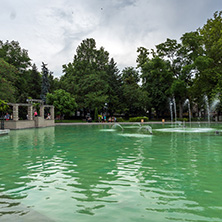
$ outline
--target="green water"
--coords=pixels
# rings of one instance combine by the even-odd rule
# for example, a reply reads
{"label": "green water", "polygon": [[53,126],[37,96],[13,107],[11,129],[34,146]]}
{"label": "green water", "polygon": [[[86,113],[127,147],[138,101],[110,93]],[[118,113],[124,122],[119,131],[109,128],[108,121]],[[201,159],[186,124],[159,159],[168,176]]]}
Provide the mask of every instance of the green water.
{"label": "green water", "polygon": [[133,126],[125,126],[123,132],[119,126],[114,129],[105,125],[88,125],[86,126],[61,126],[37,129],[11,131],[9,136],[0,136],[0,221],[56,221],[60,222],[73,221],[161,221],[222,221],[222,132],[218,126],[219,135],[215,135],[215,130],[210,129],[202,132],[185,130],[164,131],[163,125],[153,125],[153,135],[149,134],[146,130],[140,131]]}

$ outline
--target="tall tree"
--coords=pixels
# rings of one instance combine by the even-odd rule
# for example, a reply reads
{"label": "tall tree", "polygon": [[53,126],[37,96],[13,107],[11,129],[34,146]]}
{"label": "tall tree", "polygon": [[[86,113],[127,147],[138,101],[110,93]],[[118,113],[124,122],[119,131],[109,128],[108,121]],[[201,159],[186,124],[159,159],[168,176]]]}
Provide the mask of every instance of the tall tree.
{"label": "tall tree", "polygon": [[[205,50],[205,56],[201,58],[198,58],[198,62],[203,61],[205,65],[205,69],[200,70],[199,75],[204,75],[205,77],[205,81],[209,79],[211,83],[208,88],[209,89],[205,89],[209,92],[209,97],[214,97],[214,95],[222,90],[222,35],[222,11],[218,12],[214,12],[213,18],[207,20],[207,22],[199,31],[202,36]],[[199,68],[201,68],[200,65]]]}
{"label": "tall tree", "polygon": [[29,90],[29,97],[32,97],[34,99],[38,99],[40,98],[41,90],[41,83],[42,81],[40,73],[39,73],[35,64],[33,64],[32,69],[30,72],[29,81],[28,80]]}
{"label": "tall tree", "polygon": [[[170,89],[172,84],[173,78],[173,74],[170,67],[170,63],[165,61],[159,57],[153,54],[155,56],[151,59],[148,58],[148,53],[143,53],[145,52],[149,52],[144,50],[144,48],[140,48],[137,50],[139,53],[137,61],[138,65],[141,69],[142,85],[143,89],[148,93],[149,93],[150,103],[151,107],[155,109],[157,116],[162,116],[168,106],[168,98],[170,95]],[[150,108],[150,112],[151,114],[151,110]]]}
{"label": "tall tree", "polygon": [[114,112],[121,112],[123,107],[122,106],[123,102],[122,91],[122,80],[120,72],[113,58],[111,58],[107,67],[106,73],[106,77],[105,78],[108,85],[107,95],[108,95],[107,101],[108,105],[108,111],[110,114],[112,116]]}
{"label": "tall tree", "polygon": [[[179,43],[175,40],[169,39],[167,39],[167,41],[156,46],[157,51],[157,55],[161,58],[169,62],[169,67],[171,71],[173,74],[173,81],[172,86],[170,90],[171,94],[172,95],[170,96],[175,98],[179,107],[179,115],[181,119],[183,116],[183,106],[184,102],[187,98],[189,93],[188,90],[190,86],[191,82],[191,74],[192,64],[187,52],[188,52],[187,48],[182,45],[184,44]],[[184,41],[189,39],[188,34],[186,38],[184,36]]]}
{"label": "tall tree", "polygon": [[47,66],[46,68],[47,64],[44,64],[42,61],[42,81],[41,94],[40,96],[43,101],[46,102],[46,95],[49,91],[50,84],[49,83],[48,74],[49,72]]}
{"label": "tall tree", "polygon": [[49,92],[51,93],[60,88],[59,79],[58,78],[54,78],[53,74],[54,73],[50,71],[49,74],[48,78],[49,80],[49,86],[50,84]]}
{"label": "tall tree", "polygon": [[140,80],[139,73],[135,68],[131,67],[127,67],[123,69],[122,74],[122,79],[123,83],[122,87],[123,95],[123,100],[124,111],[125,113],[128,118],[130,114],[133,115],[139,115],[144,114],[145,102],[145,97],[146,97],[138,83],[139,83]]}
{"label": "tall tree", "polygon": [[96,42],[93,38],[89,39],[83,40],[81,44],[77,47],[76,54],[74,58],[73,62],[63,66],[63,71],[65,74],[61,79],[62,88],[67,90],[74,95],[76,95],[76,100],[78,105],[80,109],[87,111],[94,111],[96,107],[100,110],[102,109],[108,98],[107,94],[108,86],[106,79],[106,70],[108,65],[109,59],[109,53],[102,47],[99,49],[96,48]]}
{"label": "tall tree", "polygon": [[219,65],[220,67],[222,60],[222,11],[218,12],[218,11],[214,13],[213,18],[207,20],[207,22],[203,27],[199,29],[201,36],[202,34],[204,44],[206,51],[206,55],[213,59],[214,61],[214,65],[217,66]]}

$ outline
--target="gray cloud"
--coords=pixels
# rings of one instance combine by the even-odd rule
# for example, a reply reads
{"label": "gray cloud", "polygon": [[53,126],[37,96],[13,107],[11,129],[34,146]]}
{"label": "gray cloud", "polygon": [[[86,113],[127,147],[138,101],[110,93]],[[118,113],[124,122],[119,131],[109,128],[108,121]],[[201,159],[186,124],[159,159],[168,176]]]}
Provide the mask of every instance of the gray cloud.
{"label": "gray cloud", "polygon": [[216,10],[220,10],[221,0],[189,0],[185,1],[171,0],[86,0],[79,1],[75,0],[51,0],[47,1],[39,0],[22,0],[24,1],[3,0],[0,9],[0,22],[1,40],[18,40],[22,48],[28,49],[30,56],[40,69],[42,60],[48,64],[49,69],[57,76],[61,76],[62,65],[72,61],[77,47],[84,38],[95,38],[98,47],[103,46],[115,60],[121,69],[126,66],[135,66],[137,47],[142,46],[149,48],[154,48],[156,44],[163,42],[168,38],[179,39],[183,33],[195,30],[205,24],[208,18],[211,18]]}

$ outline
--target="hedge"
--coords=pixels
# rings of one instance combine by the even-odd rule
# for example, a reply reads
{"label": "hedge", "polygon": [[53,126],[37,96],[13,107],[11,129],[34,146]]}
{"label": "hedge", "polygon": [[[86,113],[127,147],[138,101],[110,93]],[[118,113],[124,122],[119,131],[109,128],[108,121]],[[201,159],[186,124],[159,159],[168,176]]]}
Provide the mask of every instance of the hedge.
{"label": "hedge", "polygon": [[129,117],[129,122],[141,122],[142,118],[144,121],[145,122],[149,121],[149,118],[147,117],[131,117],[130,119]]}

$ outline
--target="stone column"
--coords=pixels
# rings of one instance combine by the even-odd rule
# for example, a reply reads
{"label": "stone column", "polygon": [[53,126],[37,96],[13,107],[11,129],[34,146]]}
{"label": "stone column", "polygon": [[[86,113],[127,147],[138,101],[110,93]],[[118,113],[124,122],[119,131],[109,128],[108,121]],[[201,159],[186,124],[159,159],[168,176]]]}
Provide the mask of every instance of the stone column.
{"label": "stone column", "polygon": [[51,119],[54,120],[54,106],[50,107],[50,109]]}
{"label": "stone column", "polygon": [[28,120],[33,120],[33,105],[29,105],[31,106],[28,106]]}
{"label": "stone column", "polygon": [[14,121],[18,121],[19,120],[19,116],[18,107],[20,107],[16,104],[14,105],[13,106],[13,119]]}
{"label": "stone column", "polygon": [[44,119],[44,105],[41,105],[40,108],[40,117],[43,117]]}

